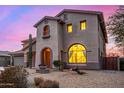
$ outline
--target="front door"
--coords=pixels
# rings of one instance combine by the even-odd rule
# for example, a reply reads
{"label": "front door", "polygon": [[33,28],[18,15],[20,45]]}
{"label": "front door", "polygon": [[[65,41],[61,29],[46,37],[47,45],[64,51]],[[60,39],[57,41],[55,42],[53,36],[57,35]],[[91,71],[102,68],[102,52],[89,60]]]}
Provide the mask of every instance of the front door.
{"label": "front door", "polygon": [[50,67],[51,54],[51,52],[49,48],[45,48],[42,53],[42,61],[43,65],[47,65],[45,66]]}

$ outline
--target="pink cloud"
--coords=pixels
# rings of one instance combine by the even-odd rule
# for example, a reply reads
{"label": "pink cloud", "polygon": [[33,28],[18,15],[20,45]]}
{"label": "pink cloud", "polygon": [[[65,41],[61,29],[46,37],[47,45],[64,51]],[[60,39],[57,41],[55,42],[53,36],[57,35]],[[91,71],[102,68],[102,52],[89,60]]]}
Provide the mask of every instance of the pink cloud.
{"label": "pink cloud", "polygon": [[12,51],[13,50],[17,50],[22,48],[21,43],[22,40],[27,39],[29,34],[31,33],[33,37],[36,36],[35,29],[32,24],[33,23],[28,22],[24,22],[26,21],[22,19],[20,20],[15,22],[7,26],[8,27],[4,29],[5,31],[6,32],[2,32],[0,35],[1,39],[0,41],[2,42],[2,40],[6,42],[3,42],[0,46],[0,50],[7,49]]}
{"label": "pink cloud", "polygon": [[103,12],[105,20],[106,22],[108,18],[108,17],[114,13],[114,11],[119,7],[116,5],[110,5],[112,6],[108,5],[102,5],[104,6],[99,5],[97,6],[92,6],[90,7],[89,5],[89,8],[90,10],[99,11]]}
{"label": "pink cloud", "polygon": [[5,51],[9,51],[7,50],[11,51],[20,50],[21,47],[22,49],[21,42],[20,44],[16,42],[9,42],[9,41],[5,43],[4,42],[0,44],[0,50],[3,51],[1,50]]}
{"label": "pink cloud", "polygon": [[[1,12],[0,17],[0,21],[7,17],[8,17],[8,15],[12,13],[18,6],[10,6],[4,7],[6,6],[2,7],[4,6],[0,6],[0,10]],[[8,7],[9,7],[9,8],[8,9]]]}
{"label": "pink cloud", "polygon": [[[43,16],[54,16],[62,10],[62,9],[66,8],[73,9],[71,8],[76,9],[89,10],[100,11],[104,12],[105,18],[107,21],[108,15],[109,17],[118,6],[74,6],[76,7],[72,6],[56,6],[52,7],[51,5],[49,8],[49,5],[46,9],[46,6],[40,7],[42,6],[35,6],[33,7],[32,5],[31,10],[32,11],[28,11],[24,13],[20,14],[19,18],[18,20],[14,20],[8,25],[7,26],[7,27],[3,29],[4,30],[0,32],[0,42],[2,42],[0,46],[0,50],[6,50],[4,49],[11,50],[17,50],[22,48],[21,43],[22,40],[27,39],[29,34],[31,33],[34,38],[36,35],[36,30],[33,26],[36,22],[40,20]],[[0,20],[4,19],[9,16],[9,14],[13,12],[15,8],[14,9],[14,5],[13,7],[8,10],[7,9],[9,8],[5,8],[3,11],[3,13],[1,13]],[[2,9],[0,6],[0,11],[2,11]],[[16,5],[15,7],[17,7]]]}
{"label": "pink cloud", "polygon": [[[40,13],[37,13],[40,11],[34,11],[33,13],[31,12],[27,14],[24,14],[20,16],[20,20],[16,21],[12,21],[14,22],[12,23],[11,24],[6,27],[8,28],[3,29],[6,31],[3,31],[0,35],[1,39],[0,41],[4,40],[5,42],[2,43],[2,45],[0,45],[0,50],[7,49],[11,51],[14,50],[20,50],[22,48],[21,43],[21,41],[28,38],[30,33],[31,33],[34,38],[36,35],[36,30],[33,26],[34,24],[42,18]],[[40,16],[37,16],[38,15]]]}

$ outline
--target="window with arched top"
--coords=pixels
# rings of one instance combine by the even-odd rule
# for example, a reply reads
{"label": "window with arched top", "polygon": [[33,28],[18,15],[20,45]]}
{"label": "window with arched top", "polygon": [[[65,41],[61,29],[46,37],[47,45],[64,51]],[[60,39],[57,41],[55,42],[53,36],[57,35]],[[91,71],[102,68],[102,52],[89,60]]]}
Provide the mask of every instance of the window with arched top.
{"label": "window with arched top", "polygon": [[49,37],[50,33],[50,29],[48,25],[46,25],[43,29],[43,37]]}
{"label": "window with arched top", "polygon": [[74,64],[79,63],[86,63],[86,48],[81,44],[76,44],[72,45],[69,49],[68,53],[69,57],[69,63],[76,63]]}

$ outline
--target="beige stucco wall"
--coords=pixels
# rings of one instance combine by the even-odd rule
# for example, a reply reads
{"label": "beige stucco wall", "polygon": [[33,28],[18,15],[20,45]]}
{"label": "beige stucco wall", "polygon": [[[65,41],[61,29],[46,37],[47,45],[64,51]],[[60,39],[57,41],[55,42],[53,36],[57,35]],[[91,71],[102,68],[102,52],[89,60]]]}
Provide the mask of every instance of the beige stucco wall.
{"label": "beige stucco wall", "polygon": [[[57,24],[58,24],[56,20],[48,20],[48,22],[49,23],[45,24],[44,21],[37,27],[37,31],[36,44],[36,64],[35,65],[37,69],[39,68],[38,65],[41,64],[41,52],[44,48],[48,47],[48,48],[52,49],[52,54],[51,65],[54,60],[58,60],[58,31],[57,27],[58,29]],[[45,25],[48,25],[50,26],[50,38],[44,39],[42,38],[43,34],[43,29]]]}
{"label": "beige stucco wall", "polygon": [[[99,25],[98,32],[98,36],[99,40],[98,38],[99,46],[99,61],[102,68],[103,63],[103,59],[106,55],[106,45],[104,37],[102,31],[100,24]],[[98,21],[98,23],[99,23],[99,22]]]}
{"label": "beige stucco wall", "polygon": [[[63,37],[64,41],[63,39],[64,43],[63,41],[64,45],[63,43],[64,47],[64,50],[68,51],[68,49],[72,44],[77,43],[83,44],[86,48],[88,52],[87,53],[87,65],[89,65],[91,67],[90,63],[91,65],[92,63],[93,68],[99,68],[98,47],[99,49],[98,34],[98,22],[97,15],[84,14],[80,14],[66,13],[67,17],[67,20],[64,21],[67,23],[65,23],[63,27],[64,27],[63,30],[64,28],[63,33]],[[82,31],[80,29],[80,21],[82,21],[85,20],[87,21],[87,26],[86,30]],[[73,28],[73,32],[72,33],[68,33],[67,30],[67,24],[70,24],[68,23],[72,23]],[[68,58],[67,53],[63,59],[65,59],[65,61],[68,61]],[[90,51],[92,52],[89,52]]]}
{"label": "beige stucco wall", "polygon": [[100,26],[99,24],[99,28],[98,35],[99,33],[98,39],[99,37],[99,44],[100,52],[102,52],[104,57],[106,53],[105,52],[105,42],[102,31]]}
{"label": "beige stucco wall", "polygon": [[[100,29],[98,19],[97,15],[91,14],[82,14],[66,13],[67,17],[67,20],[65,20],[65,24],[60,24],[55,20],[48,20],[48,23],[46,24],[43,20],[42,24],[41,22],[37,28],[36,46],[36,65],[35,63],[36,68],[39,68],[38,65],[41,64],[41,51],[46,47],[48,47],[52,49],[52,60],[51,65],[54,60],[58,60],[60,55],[60,51],[63,50],[68,52],[69,47],[73,44],[75,43],[79,43],[84,45],[86,47],[87,51],[86,56],[87,54],[87,62],[85,65],[79,64],[81,65],[87,67],[85,68],[94,69],[100,69],[99,54],[100,56],[99,50],[100,48],[100,53],[102,50],[104,55],[105,54],[104,49],[103,50],[104,46],[103,40],[104,40],[100,31],[101,31],[101,27]],[[49,25],[50,29],[50,38],[46,39],[42,39],[43,27],[46,25]],[[85,20],[87,21],[87,26],[86,30],[82,31],[80,31],[80,21],[82,21]],[[67,30],[67,24],[70,24],[68,23],[72,23],[73,28],[73,32],[72,33],[68,33]],[[68,53],[65,53],[62,59],[63,59],[64,62],[68,62]],[[59,16],[62,17],[63,17],[63,15]]]}

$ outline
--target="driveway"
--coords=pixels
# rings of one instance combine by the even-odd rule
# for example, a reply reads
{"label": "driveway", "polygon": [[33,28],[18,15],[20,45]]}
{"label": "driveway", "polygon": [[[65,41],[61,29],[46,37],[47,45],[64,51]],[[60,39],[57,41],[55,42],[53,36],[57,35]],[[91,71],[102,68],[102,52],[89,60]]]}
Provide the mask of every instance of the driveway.
{"label": "driveway", "polygon": [[78,74],[72,71],[66,70],[63,72],[57,71],[53,71],[47,74],[45,74],[35,73],[35,69],[33,70],[31,69],[30,71],[28,68],[28,70],[30,74],[28,78],[29,83],[29,87],[33,87],[32,86],[34,83],[34,77],[43,77],[45,79],[55,80],[59,82],[61,88],[123,88],[124,86],[124,72],[118,71],[114,71],[100,70],[96,71],[98,70],[81,70],[87,73],[83,75],[78,75]]}

